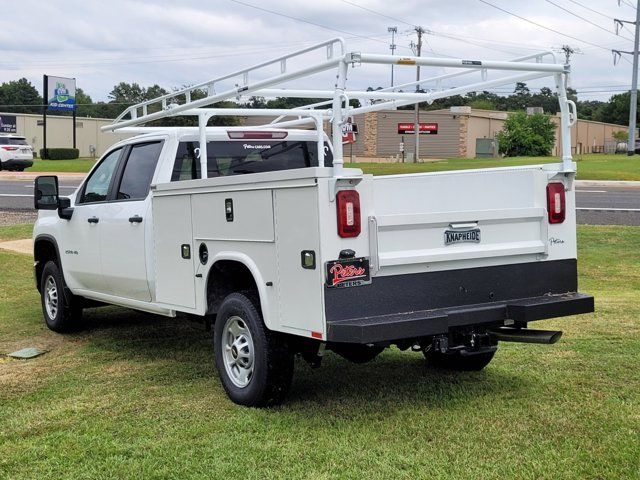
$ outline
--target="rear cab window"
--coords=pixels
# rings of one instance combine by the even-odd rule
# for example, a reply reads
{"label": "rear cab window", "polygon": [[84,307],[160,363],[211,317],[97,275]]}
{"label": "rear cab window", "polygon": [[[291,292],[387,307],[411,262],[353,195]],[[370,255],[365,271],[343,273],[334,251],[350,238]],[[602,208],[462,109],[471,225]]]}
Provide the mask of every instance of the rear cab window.
{"label": "rear cab window", "polygon": [[[317,155],[317,143],[312,141],[252,140],[242,141],[208,141],[207,146],[207,174],[209,178],[216,177],[296,169],[319,166]],[[173,170],[171,181],[190,180],[200,178],[200,162],[197,157],[199,142],[195,141],[184,141],[179,143]],[[329,146],[325,143],[325,155],[324,162],[325,166],[332,166],[333,157]]]}
{"label": "rear cab window", "polygon": [[28,145],[28,144],[25,138],[21,137],[0,137],[0,145]]}

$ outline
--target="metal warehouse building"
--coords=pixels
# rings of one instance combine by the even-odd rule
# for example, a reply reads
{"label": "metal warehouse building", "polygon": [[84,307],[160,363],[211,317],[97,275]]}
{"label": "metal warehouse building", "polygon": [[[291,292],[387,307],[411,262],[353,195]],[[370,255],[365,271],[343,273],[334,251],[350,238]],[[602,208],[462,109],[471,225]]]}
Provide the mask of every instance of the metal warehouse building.
{"label": "metal warehouse building", "polygon": [[[421,129],[426,131],[420,135],[420,158],[471,158],[495,155],[491,148],[495,134],[503,128],[508,113],[501,111],[474,110],[469,107],[453,107],[447,110],[421,111],[420,116]],[[401,133],[406,125],[414,123],[414,110],[394,110],[369,113],[357,116],[352,120],[357,126],[356,142],[352,146],[354,156],[384,159],[400,158],[400,144],[403,140],[405,152],[410,155],[414,152],[414,140],[413,133]],[[620,131],[627,132],[629,127],[584,120],[578,120],[571,131],[572,149],[575,154],[614,152],[616,143],[613,139],[613,132]],[[558,139],[552,152],[557,156],[562,149]],[[559,126],[559,117],[554,117],[553,121]],[[556,139],[561,138],[557,128]],[[351,153],[348,146],[344,154]]]}
{"label": "metal warehouse building", "polygon": [[[99,127],[112,123],[113,120],[97,118],[77,117],[76,122],[76,147],[81,157],[101,156],[107,148],[122,139],[130,137],[130,134],[110,133],[101,132]],[[43,147],[43,122],[42,115],[36,114],[8,113],[0,113],[1,124],[0,129],[5,132],[10,132],[24,136],[29,143],[33,146],[36,153]],[[47,115],[47,147],[52,148],[69,148],[73,146],[72,117],[66,116]],[[93,148],[95,153],[91,154]]]}
{"label": "metal warehouse building", "polygon": [[[474,110],[469,107],[453,107],[449,110],[420,111],[420,121],[424,128],[424,133],[420,135],[420,158],[470,158],[495,155],[494,134],[502,129],[508,113],[500,111]],[[412,133],[414,118],[414,110],[389,110],[356,116],[353,120],[358,132],[355,136],[355,143],[345,148],[345,154],[369,160],[389,161],[402,158],[399,145],[403,141],[407,160],[411,160],[414,149],[414,138]],[[579,120],[572,128],[572,149],[575,154],[598,152],[614,153],[616,143],[613,139],[613,132],[626,131],[628,127],[584,120]],[[120,133],[105,133],[100,131],[101,126],[111,123],[110,119],[78,117],[76,121],[76,144],[81,157],[101,156],[109,146],[131,135]],[[33,114],[11,114],[0,113],[1,129],[23,135],[37,152],[43,147],[42,115]],[[49,147],[72,147],[72,117],[47,115],[47,138]],[[245,117],[242,121],[246,126],[268,121],[265,117]],[[557,142],[552,153],[558,155],[561,146]],[[554,121],[559,125],[559,117],[554,117]],[[558,131],[555,138],[561,138]]]}

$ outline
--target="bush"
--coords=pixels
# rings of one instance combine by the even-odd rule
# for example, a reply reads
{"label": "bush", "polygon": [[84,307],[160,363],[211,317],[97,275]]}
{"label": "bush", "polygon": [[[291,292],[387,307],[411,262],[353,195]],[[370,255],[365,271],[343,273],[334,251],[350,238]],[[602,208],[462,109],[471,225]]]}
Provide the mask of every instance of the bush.
{"label": "bush", "polygon": [[42,159],[54,160],[58,160],[75,159],[79,158],[79,150],[74,148],[49,148],[45,149],[41,149],[39,154]]}
{"label": "bush", "polygon": [[528,115],[524,112],[509,114],[502,131],[495,134],[499,145],[499,152],[507,156],[547,156],[551,155],[555,140],[555,133],[556,127],[549,115],[541,114]]}

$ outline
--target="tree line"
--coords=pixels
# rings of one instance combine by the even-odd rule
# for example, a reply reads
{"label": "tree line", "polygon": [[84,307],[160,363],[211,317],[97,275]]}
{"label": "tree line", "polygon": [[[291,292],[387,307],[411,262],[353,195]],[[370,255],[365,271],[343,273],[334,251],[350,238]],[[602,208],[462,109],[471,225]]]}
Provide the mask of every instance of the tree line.
{"label": "tree line", "polygon": [[[469,93],[436,100],[432,104],[420,103],[421,109],[428,110],[444,109],[454,106],[470,106],[476,109],[511,111],[521,111],[528,107],[542,107],[546,114],[555,114],[559,110],[557,94],[547,87],[541,88],[539,92],[532,93],[525,83],[517,83],[512,94],[502,95],[486,91]],[[170,93],[166,89],[156,84],[146,87],[133,83],[120,82],[108,93],[108,100],[95,102],[80,87],[76,91],[77,115],[101,118],[116,118],[126,107]],[[613,95],[607,102],[590,100],[578,102],[575,90],[568,89],[568,97],[577,102],[578,116],[583,119],[623,125],[628,125],[630,92]],[[43,98],[35,87],[25,78],[0,84],[0,111],[8,113],[42,113]],[[275,108],[291,108],[322,101],[321,99],[278,98],[267,100],[262,97],[254,96],[244,103],[222,102],[214,105],[218,107]],[[189,125],[198,123],[194,117],[176,117],[161,120],[163,125]],[[235,120],[230,117],[214,117],[210,124],[234,124]],[[205,91],[197,92],[191,97],[195,99],[205,97]],[[56,114],[69,115],[69,112],[55,112]]]}

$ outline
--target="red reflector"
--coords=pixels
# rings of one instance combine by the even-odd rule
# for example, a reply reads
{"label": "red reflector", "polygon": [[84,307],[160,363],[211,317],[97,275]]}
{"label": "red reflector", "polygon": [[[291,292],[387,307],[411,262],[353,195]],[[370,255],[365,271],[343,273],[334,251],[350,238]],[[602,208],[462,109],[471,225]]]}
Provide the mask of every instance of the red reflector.
{"label": "red reflector", "polygon": [[322,333],[321,332],[317,332],[313,331],[312,330],[311,335],[313,338],[322,339],[323,337]]}
{"label": "red reflector", "polygon": [[280,132],[258,131],[227,131],[228,135],[230,139],[282,139],[287,138],[288,132]]}
{"label": "red reflector", "polygon": [[564,222],[566,214],[565,195],[565,188],[563,183],[556,182],[558,183],[549,183],[547,186],[547,200],[548,220],[550,224],[556,224]]}
{"label": "red reflector", "polygon": [[9,151],[13,151],[18,150],[19,147],[7,146],[6,146],[1,147],[5,150]]}
{"label": "red reflector", "polygon": [[336,198],[338,232],[339,236],[345,238],[356,237],[361,233],[360,202],[359,195],[356,190],[342,190],[337,193]]}

